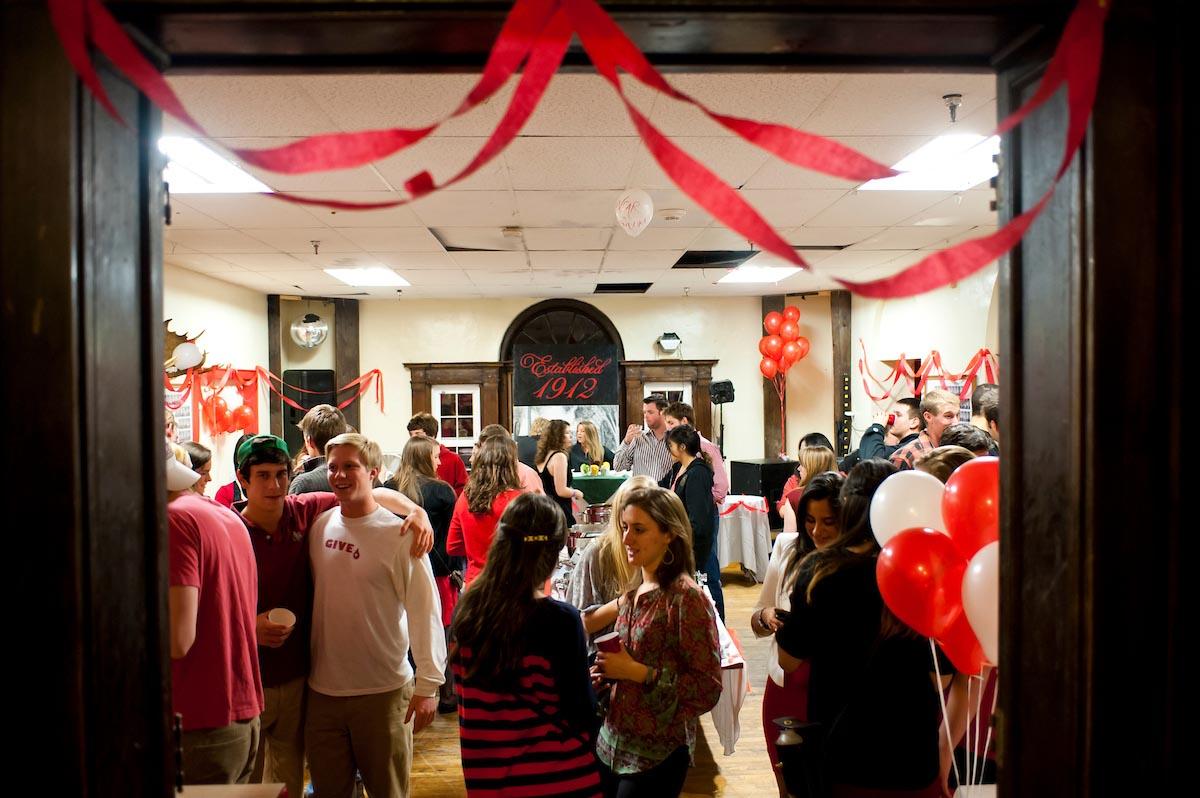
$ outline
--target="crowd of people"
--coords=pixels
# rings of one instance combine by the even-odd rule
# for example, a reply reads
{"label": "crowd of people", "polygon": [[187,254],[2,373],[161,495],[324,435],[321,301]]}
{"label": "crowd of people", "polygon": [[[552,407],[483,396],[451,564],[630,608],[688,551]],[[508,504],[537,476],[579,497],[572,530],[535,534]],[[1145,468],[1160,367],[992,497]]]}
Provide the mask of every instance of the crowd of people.
{"label": "crowd of people", "polygon": [[[350,428],[339,409],[316,406],[302,419],[303,460],[275,435],[243,436],[234,449],[235,482],[203,497],[212,453],[195,443],[168,449],[169,598],[174,710],[182,717],[183,766],[186,783],[284,782],[291,796],[304,795],[306,765],[319,798],[352,797],[360,783],[372,797],[408,795],[414,739],[440,713],[458,713],[463,774],[470,795],[663,796],[680,794],[692,758],[699,717],[715,706],[722,692],[719,619],[725,617],[717,556],[718,510],[730,486],[720,450],[697,431],[691,406],[652,395],[644,400],[643,425],[631,425],[615,451],[607,450],[588,421],[571,430],[564,420],[539,420],[531,447],[497,424],[482,428],[468,464],[436,440],[437,423],[429,414],[414,415],[396,474],[384,475],[380,446]],[[975,405],[984,428],[958,424],[958,397],[937,390],[896,405],[893,418],[870,426],[857,451],[839,465],[825,436],[806,435],[779,507],[785,518],[750,626],[771,639],[762,721],[772,768],[785,795],[773,720],[786,715],[822,726],[824,774],[837,795],[941,795],[948,789],[952,745],[940,731],[942,690],[950,706],[952,739],[958,743],[970,712],[950,662],[931,660],[929,644],[886,611],[874,580],[877,547],[868,518],[871,496],[887,475],[911,466],[945,479],[959,464],[995,450],[996,396],[981,385]],[[583,495],[571,485],[575,464],[600,461],[634,473],[614,494],[605,532],[577,554],[564,596],[551,596],[551,581]]]}

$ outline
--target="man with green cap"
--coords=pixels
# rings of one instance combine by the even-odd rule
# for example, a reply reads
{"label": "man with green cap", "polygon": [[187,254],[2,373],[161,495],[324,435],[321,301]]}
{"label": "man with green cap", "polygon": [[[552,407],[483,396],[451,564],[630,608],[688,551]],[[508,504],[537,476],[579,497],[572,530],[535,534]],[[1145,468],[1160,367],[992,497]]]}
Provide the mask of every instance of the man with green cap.
{"label": "man with green cap", "polygon": [[[253,781],[284,781],[290,795],[303,796],[304,748],[303,742],[306,681],[309,672],[313,585],[307,539],[313,521],[339,503],[331,491],[289,495],[291,460],[285,441],[273,435],[259,435],[242,441],[236,451],[237,479],[247,500],[234,505],[249,533],[257,561],[258,589],[256,629],[265,705],[261,718],[262,743]],[[406,518],[400,534],[413,533],[412,556],[421,557],[432,548],[432,528],[423,509],[398,492],[379,487],[372,492],[378,504]]]}

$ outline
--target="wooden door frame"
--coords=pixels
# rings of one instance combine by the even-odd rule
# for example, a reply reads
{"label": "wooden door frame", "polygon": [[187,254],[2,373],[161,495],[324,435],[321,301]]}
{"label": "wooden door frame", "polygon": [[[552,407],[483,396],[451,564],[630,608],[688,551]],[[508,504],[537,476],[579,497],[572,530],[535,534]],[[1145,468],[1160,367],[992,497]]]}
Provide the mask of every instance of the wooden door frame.
{"label": "wooden door frame", "polygon": [[[1122,0],[1112,5],[1098,102],[1084,153],[1050,208],[1012,258],[1001,263],[1004,584],[1000,732],[1001,796],[1152,794],[1175,782],[1182,727],[1181,654],[1173,633],[1183,598],[1180,487],[1190,473],[1179,453],[1182,431],[1183,169],[1189,120],[1182,110],[1183,21],[1178,5]],[[39,520],[39,568],[18,569],[18,589],[37,613],[17,627],[30,667],[29,714],[52,722],[19,751],[22,771],[59,780],[53,788],[67,795],[166,796],[172,780],[166,733],[169,687],[165,640],[165,522],[160,471],[161,260],[153,144],[158,114],[110,75],[105,84],[138,133],[112,125],[74,78],[61,55],[40,1],[14,0],[3,5],[3,138],[0,143],[0,220],[3,224],[4,415],[11,420],[8,484],[24,486],[21,505],[59,511]],[[831,14],[828,2],[760,0],[655,4],[634,0],[609,7],[640,47],[668,69],[979,69],[999,72],[1003,111],[1041,68],[1071,3],[1033,0],[843,0]],[[508,3],[417,0],[249,3],[209,0],[141,0],[110,5],[183,70],[327,69],[477,70]],[[1028,206],[1059,150],[1054,130],[1062,124],[1062,105],[1052,105],[1005,144],[1001,177],[1002,210],[1007,216]],[[584,68],[575,49],[566,68]]]}

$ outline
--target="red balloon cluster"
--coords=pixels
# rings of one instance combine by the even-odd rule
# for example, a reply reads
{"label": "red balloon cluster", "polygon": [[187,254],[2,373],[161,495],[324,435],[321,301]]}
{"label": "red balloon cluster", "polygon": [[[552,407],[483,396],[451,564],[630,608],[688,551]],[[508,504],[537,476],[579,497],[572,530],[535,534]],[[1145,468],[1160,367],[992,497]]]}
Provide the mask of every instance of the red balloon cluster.
{"label": "red balloon cluster", "polygon": [[908,529],[894,536],[883,546],[878,559],[876,576],[882,598],[890,610],[902,621],[923,636],[936,639],[957,670],[977,675],[985,661],[983,649],[964,612],[962,596],[964,576],[970,559],[983,547],[999,538],[999,463],[996,457],[982,457],[968,462],[956,470],[947,482],[942,504],[946,531],[923,528]]}
{"label": "red balloon cluster", "polygon": [[245,403],[235,408],[231,409],[223,398],[215,394],[203,400],[201,404],[203,416],[208,427],[210,434],[215,435],[241,431],[253,433],[257,431],[258,424],[256,412],[252,407]]}
{"label": "red balloon cluster", "polygon": [[759,350],[763,357],[760,363],[760,371],[766,379],[772,379],[779,374],[785,374],[794,363],[804,358],[810,352],[810,342],[800,334],[798,323],[800,316],[800,310],[794,306],[787,306],[782,313],[772,311],[764,317],[763,326],[768,334],[759,340]]}

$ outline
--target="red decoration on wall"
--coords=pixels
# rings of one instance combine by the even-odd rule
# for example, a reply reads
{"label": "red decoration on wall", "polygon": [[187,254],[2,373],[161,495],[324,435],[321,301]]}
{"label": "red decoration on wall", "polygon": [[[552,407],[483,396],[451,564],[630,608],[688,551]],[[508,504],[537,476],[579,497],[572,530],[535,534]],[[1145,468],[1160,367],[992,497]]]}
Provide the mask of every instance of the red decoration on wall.
{"label": "red decoration on wall", "polygon": [[[401,205],[469,176],[505,148],[532,113],[561,62],[572,35],[577,34],[598,72],[618,93],[647,149],[679,188],[728,227],[776,255],[807,270],[808,264],[734,189],[664,136],[626,97],[620,80],[620,69],[656,91],[692,105],[736,135],[790,163],[855,182],[891,176],[895,171],[838,142],[790,127],[719,114],[670,85],[594,0],[516,0],[492,49],[479,82],[451,114],[427,126],[317,135],[272,150],[232,149],[239,158],[262,169],[289,174],[348,168],[389,156],[425,138],[447,119],[467,112],[489,98],[524,64],[522,77],[502,120],[470,164],[439,187],[426,170],[416,173],[404,184],[412,197],[392,202],[363,204],[314,199],[280,192],[269,195],[290,202],[344,209],[386,208]],[[1068,91],[1069,121],[1062,164],[1041,200],[992,235],[970,240],[933,254],[893,277],[862,283],[838,280],[844,287],[863,296],[896,297],[919,294],[965,278],[1013,248],[1043,210],[1082,142],[1096,95],[1107,0],[1081,0],[1066,25],[1054,55],[1034,96],[998,126],[997,133],[1010,131],[1065,84]],[[49,0],[51,18],[70,64],[106,110],[120,121],[93,68],[87,46],[91,43],[151,101],[205,138],[203,127],[191,116],[155,67],[144,57],[99,0]]]}
{"label": "red decoration on wall", "polygon": [[[921,397],[927,381],[932,375],[938,379],[943,389],[947,389],[947,381],[964,382],[959,401],[964,401],[969,397],[980,370],[984,369],[986,382],[997,383],[999,370],[997,357],[985,347],[976,352],[961,373],[950,372],[943,365],[940,352],[934,350],[921,360],[921,366],[914,371],[905,354],[901,353],[892,371],[881,379],[875,376],[865,364],[867,357],[864,343],[860,338],[860,346],[863,355],[858,362],[858,368],[863,379],[863,385],[868,397],[877,402],[889,399],[903,379],[913,396]],[[884,392],[878,395],[872,393],[867,377]]]}

